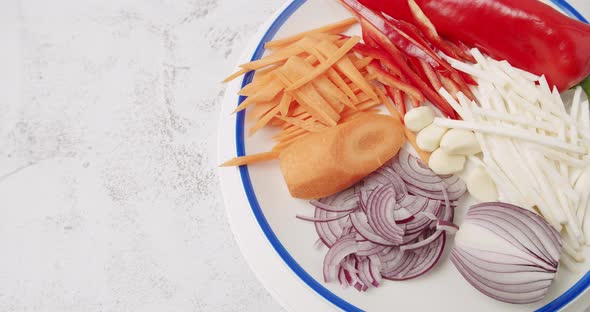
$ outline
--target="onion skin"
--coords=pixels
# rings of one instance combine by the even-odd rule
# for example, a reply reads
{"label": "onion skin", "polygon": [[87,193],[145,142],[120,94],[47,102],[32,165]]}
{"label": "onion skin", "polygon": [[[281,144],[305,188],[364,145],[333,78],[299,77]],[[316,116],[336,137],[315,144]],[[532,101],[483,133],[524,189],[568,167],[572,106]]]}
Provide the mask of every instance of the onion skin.
{"label": "onion skin", "polygon": [[487,296],[500,301],[516,304],[525,304],[537,302],[544,298],[552,283],[557,273],[562,247],[562,242],[558,232],[546,221],[538,215],[525,209],[509,204],[497,202],[490,202],[476,205],[471,207],[466,214],[464,222],[456,237],[455,246],[451,253],[451,261],[464,278],[474,287]]}

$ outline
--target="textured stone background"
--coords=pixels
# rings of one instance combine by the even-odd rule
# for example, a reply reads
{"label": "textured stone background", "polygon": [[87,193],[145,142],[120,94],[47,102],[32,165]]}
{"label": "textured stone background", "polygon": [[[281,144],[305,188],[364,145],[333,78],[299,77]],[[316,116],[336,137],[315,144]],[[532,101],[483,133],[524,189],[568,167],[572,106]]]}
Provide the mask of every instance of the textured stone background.
{"label": "textured stone background", "polygon": [[14,67],[23,69],[18,101],[0,101],[0,197],[3,203],[0,214],[0,311],[277,311],[281,309],[260,285],[242,258],[226,222],[216,174],[216,128],[223,87],[219,82],[233,67],[244,46],[257,29],[284,2],[275,0],[14,0],[18,5],[18,17],[13,27],[22,52]]}

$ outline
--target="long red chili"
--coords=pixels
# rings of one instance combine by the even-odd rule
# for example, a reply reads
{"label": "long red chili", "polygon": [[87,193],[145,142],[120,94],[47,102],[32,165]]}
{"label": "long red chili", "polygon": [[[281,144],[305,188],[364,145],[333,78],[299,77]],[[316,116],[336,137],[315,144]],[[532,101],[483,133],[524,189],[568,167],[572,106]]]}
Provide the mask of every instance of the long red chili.
{"label": "long red chili", "polygon": [[[453,41],[459,41],[478,48],[496,59],[507,60],[513,65],[538,75],[544,74],[552,85],[556,85],[559,90],[565,90],[579,83],[590,74],[590,25],[581,22],[568,17],[538,0],[415,0],[425,14],[432,22],[440,34]],[[408,0],[358,0],[363,4],[373,9],[381,11],[396,18],[416,23],[408,5]]]}

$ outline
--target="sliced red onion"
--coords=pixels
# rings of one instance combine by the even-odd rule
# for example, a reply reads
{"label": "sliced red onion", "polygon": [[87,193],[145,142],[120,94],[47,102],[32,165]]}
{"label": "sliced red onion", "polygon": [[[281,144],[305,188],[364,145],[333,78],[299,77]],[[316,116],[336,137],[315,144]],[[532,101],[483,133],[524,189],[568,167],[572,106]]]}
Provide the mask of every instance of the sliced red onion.
{"label": "sliced red onion", "polygon": [[437,230],[441,230],[446,232],[450,234],[455,234],[459,229],[459,227],[451,222],[440,220],[439,220],[436,228]]}
{"label": "sliced red onion", "polygon": [[345,217],[349,216],[352,211],[342,213],[335,215],[331,217],[321,218],[309,217],[305,216],[297,215],[296,218],[306,221],[315,222],[327,222],[336,221]]}
{"label": "sliced red onion", "polygon": [[446,232],[454,232],[457,227],[452,223],[456,202],[465,192],[465,185],[455,176],[438,176],[416,158],[403,149],[393,160],[350,188],[342,192],[310,203],[316,207],[313,218],[298,216],[298,218],[314,223],[321,242],[330,248],[324,260],[324,276],[327,282],[337,281],[345,287],[353,287],[360,291],[379,286],[383,278],[393,280],[405,280],[415,278],[424,274],[433,268],[440,258],[444,249]]}
{"label": "sliced red onion", "polygon": [[346,236],[337,241],[329,250],[325,257],[323,273],[324,273],[324,280],[328,283],[337,280],[339,268],[340,270],[340,265],[345,257],[354,253],[357,251],[357,245],[354,236]]}
{"label": "sliced red onion", "polygon": [[356,254],[356,255],[361,257],[374,255],[384,250],[388,246],[377,244],[368,240],[361,240],[357,237],[358,250]]}
{"label": "sliced red onion", "polygon": [[451,254],[451,259],[455,266],[468,282],[482,293],[497,300],[512,303],[523,304],[535,302],[544,298],[557,272],[562,245],[557,231],[542,218],[534,213],[522,208],[504,203],[493,202],[475,205],[468,210],[462,227],[456,234],[454,247]]}
{"label": "sliced red onion", "polygon": [[389,241],[401,243],[403,240],[404,228],[401,226],[396,224],[393,212],[396,203],[395,199],[396,195],[392,188],[389,188],[385,186],[380,186],[371,193],[365,204],[368,223],[375,232],[376,233]]}
{"label": "sliced red onion", "polygon": [[353,195],[355,200],[355,203],[348,206],[333,206],[317,201],[310,201],[311,204],[317,208],[328,211],[333,212],[349,212],[353,210],[358,209],[358,200],[356,195]]}
{"label": "sliced red onion", "polygon": [[[431,270],[441,257],[445,246],[445,237],[443,233],[432,243],[423,248],[404,252],[397,250],[395,256],[398,257],[383,265],[384,268],[382,273],[384,278],[398,281],[411,279],[422,275]],[[404,267],[404,260],[411,257],[413,265],[410,270],[400,270],[400,268]]]}

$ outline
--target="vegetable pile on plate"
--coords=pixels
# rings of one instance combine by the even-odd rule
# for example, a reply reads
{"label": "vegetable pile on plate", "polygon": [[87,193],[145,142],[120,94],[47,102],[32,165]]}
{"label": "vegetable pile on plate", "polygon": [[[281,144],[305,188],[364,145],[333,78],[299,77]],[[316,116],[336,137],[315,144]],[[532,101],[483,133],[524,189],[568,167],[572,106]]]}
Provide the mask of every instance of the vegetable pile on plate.
{"label": "vegetable pile on plate", "polygon": [[394,159],[349,189],[311,203],[316,207],[314,218],[298,216],[301,219],[314,222],[316,230],[322,243],[329,248],[324,261],[324,277],[326,282],[337,281],[345,287],[353,286],[361,292],[380,285],[382,278],[390,280],[406,280],[418,277],[431,270],[440,258],[445,246],[446,231],[453,233],[459,228],[452,223],[456,201],[466,193],[466,186],[458,177],[450,176],[439,177],[403,148]]}
{"label": "vegetable pile on plate", "polygon": [[[312,200],[314,215],[297,218],[314,223],[320,241],[328,248],[323,264],[325,281],[366,291],[381,284],[384,279],[399,281],[416,278],[432,270],[441,258],[448,234],[456,234],[451,260],[461,275],[480,292],[499,301],[520,304],[542,301],[556,276],[560,263],[574,271],[576,262],[585,261],[581,251],[590,241],[590,106],[584,94],[590,92],[590,26],[567,17],[537,0],[484,0],[475,2],[459,0],[338,0],[357,17],[265,44],[271,54],[243,65],[228,81],[255,70],[254,78],[239,92],[242,97],[236,113],[247,109],[251,135],[265,128],[275,132],[273,150],[232,159],[223,166],[239,166],[277,159],[292,197]],[[452,222],[461,197],[468,193],[477,204],[467,210],[461,228]],[[359,21],[362,36],[343,34]],[[391,116],[380,114],[382,104]]]}

